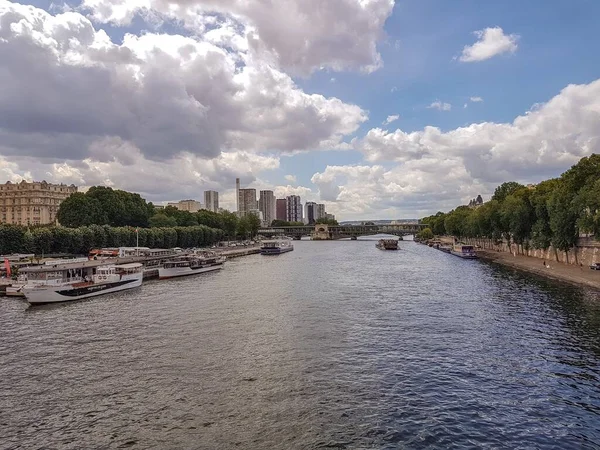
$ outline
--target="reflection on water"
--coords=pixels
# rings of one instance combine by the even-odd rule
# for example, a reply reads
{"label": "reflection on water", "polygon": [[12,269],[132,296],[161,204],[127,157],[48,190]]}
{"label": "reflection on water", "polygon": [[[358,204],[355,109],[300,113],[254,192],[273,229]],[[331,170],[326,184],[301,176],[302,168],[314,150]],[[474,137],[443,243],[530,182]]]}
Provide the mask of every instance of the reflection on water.
{"label": "reflection on water", "polygon": [[553,283],[476,261],[466,261],[408,241],[400,242],[400,252],[377,251],[372,241],[320,242],[295,242],[295,252],[273,257],[255,256],[229,261],[224,271],[183,279],[145,284],[141,289],[85,301],[32,308],[17,299],[0,299],[0,431],[0,448],[211,448],[499,448],[597,448],[600,444],[600,300],[598,293]]}

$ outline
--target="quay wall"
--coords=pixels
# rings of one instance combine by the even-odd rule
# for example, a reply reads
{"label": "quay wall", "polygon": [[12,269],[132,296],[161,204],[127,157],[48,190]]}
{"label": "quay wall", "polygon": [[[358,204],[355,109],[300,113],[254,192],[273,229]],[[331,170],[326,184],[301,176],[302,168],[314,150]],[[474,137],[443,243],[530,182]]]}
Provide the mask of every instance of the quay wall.
{"label": "quay wall", "polygon": [[567,264],[588,266],[592,264],[600,261],[600,242],[591,237],[583,237],[578,239],[576,246],[568,252],[564,252],[550,247],[547,249],[524,249],[523,246],[505,241],[497,244],[492,240],[488,239],[468,238],[463,240],[466,244],[473,245],[477,245],[486,250],[508,253],[527,256],[549,261],[555,261]]}

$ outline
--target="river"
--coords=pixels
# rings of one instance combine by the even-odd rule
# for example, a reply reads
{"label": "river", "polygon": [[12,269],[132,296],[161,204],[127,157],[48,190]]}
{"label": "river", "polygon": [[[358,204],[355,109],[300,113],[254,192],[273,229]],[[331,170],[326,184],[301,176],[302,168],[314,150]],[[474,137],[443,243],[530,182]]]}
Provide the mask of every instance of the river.
{"label": "river", "polygon": [[478,261],[466,261],[409,241],[400,242],[400,252],[377,250],[372,240],[327,242],[295,241],[295,252],[277,256],[254,255],[229,261],[223,271],[181,279],[147,282],[137,290],[72,303],[29,308],[23,300],[0,298],[0,449],[90,449],[99,448],[176,449],[451,448],[600,448],[600,295],[596,292],[550,282]]}

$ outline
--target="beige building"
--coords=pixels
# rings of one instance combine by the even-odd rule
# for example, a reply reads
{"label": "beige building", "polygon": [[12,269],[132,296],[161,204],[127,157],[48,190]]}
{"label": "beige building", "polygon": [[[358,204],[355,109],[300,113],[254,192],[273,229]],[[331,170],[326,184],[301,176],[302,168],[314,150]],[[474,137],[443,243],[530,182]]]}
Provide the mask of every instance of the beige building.
{"label": "beige building", "polygon": [[256,197],[256,189],[238,189],[238,216],[243,217],[251,211],[258,209],[258,205]]}
{"label": "beige building", "polygon": [[77,191],[76,185],[52,184],[45,182],[27,182],[13,183],[9,181],[4,184],[0,184],[0,222],[12,224],[29,225],[51,224],[56,222],[56,216],[61,202]]}
{"label": "beige building", "polygon": [[168,206],[172,206],[179,210],[184,211],[193,212],[191,213],[197,212],[202,209],[202,205],[200,202],[193,200],[182,200],[178,202],[168,203],[167,207]]}

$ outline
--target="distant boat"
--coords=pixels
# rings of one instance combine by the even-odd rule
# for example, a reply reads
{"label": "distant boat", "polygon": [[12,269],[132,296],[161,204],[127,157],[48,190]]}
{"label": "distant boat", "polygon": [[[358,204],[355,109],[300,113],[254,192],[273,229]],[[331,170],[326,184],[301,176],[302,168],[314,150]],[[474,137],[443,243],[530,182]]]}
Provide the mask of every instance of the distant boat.
{"label": "distant boat", "polygon": [[222,269],[226,258],[218,255],[214,252],[210,251],[199,251],[193,254],[177,257],[164,262],[158,270],[159,274],[159,279],[164,279],[192,275],[218,270]]}
{"label": "distant boat", "polygon": [[398,250],[398,240],[396,239],[380,239],[376,245],[376,247],[382,250]]}
{"label": "distant boat", "polygon": [[294,250],[294,247],[289,239],[280,239],[274,240],[263,241],[260,249],[260,253],[264,255],[276,255]]}
{"label": "distant boat", "polygon": [[477,259],[477,255],[473,246],[471,245],[454,245],[450,253],[456,256],[466,259]]}

